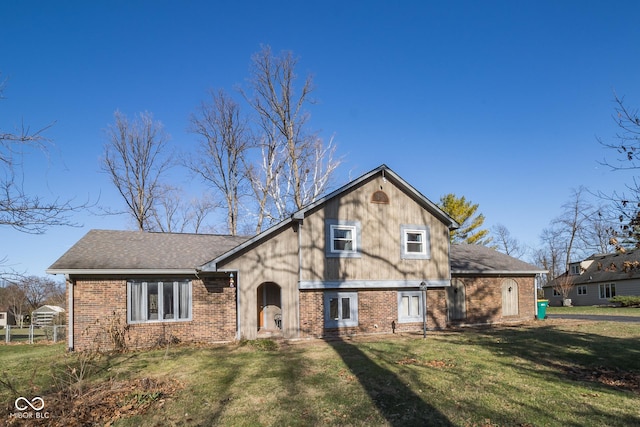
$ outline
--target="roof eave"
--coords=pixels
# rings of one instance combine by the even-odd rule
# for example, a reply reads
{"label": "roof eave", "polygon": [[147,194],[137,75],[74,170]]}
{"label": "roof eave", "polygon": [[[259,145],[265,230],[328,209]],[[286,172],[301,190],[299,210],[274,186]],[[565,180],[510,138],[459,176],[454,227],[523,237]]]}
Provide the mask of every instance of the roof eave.
{"label": "roof eave", "polygon": [[519,275],[534,275],[548,273],[544,270],[458,270],[452,269],[451,272],[452,275],[458,274],[459,275],[510,275],[514,276]]}
{"label": "roof eave", "polygon": [[188,269],[149,269],[151,268],[143,269],[91,269],[85,268],[83,269],[48,269],[44,271],[48,274],[57,275],[57,274],[70,275],[120,275],[118,276],[127,275],[151,275],[155,276],[170,275],[195,275],[199,272],[196,268]]}

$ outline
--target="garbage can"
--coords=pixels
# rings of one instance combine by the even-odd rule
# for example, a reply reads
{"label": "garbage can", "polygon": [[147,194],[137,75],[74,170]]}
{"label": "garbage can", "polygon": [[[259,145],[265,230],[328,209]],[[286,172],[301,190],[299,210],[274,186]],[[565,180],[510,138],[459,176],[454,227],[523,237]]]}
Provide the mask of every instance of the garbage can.
{"label": "garbage can", "polygon": [[538,310],[537,317],[540,321],[546,318],[546,310],[548,306],[548,300],[538,300],[537,302],[537,306]]}

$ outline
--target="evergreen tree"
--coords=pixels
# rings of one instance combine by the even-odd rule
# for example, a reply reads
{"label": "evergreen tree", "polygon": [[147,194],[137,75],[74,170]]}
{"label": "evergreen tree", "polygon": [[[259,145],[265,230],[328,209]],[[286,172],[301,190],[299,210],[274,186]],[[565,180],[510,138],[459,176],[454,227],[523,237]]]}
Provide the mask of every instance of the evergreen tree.
{"label": "evergreen tree", "polygon": [[466,200],[464,196],[458,198],[455,194],[449,193],[440,198],[439,207],[455,220],[461,227],[451,231],[450,236],[451,243],[456,244],[469,244],[488,245],[492,239],[489,235],[489,230],[481,229],[485,219],[481,213],[476,215],[479,205]]}

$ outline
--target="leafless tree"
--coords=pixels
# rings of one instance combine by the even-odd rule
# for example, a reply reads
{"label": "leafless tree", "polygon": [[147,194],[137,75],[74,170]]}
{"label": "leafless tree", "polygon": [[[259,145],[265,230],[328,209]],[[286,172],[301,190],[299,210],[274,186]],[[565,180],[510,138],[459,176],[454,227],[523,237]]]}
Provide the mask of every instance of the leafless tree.
{"label": "leafless tree", "polygon": [[9,308],[10,313],[13,315],[19,327],[22,327],[26,315],[48,302],[57,304],[64,303],[64,290],[63,285],[46,277],[30,276],[24,276],[10,283],[3,291],[3,296],[4,302]]}
{"label": "leafless tree", "polygon": [[298,61],[291,52],[284,52],[277,56],[273,55],[270,47],[266,46],[253,55],[249,81],[249,92],[242,92],[249,105],[256,111],[262,134],[261,152],[262,156],[261,167],[252,169],[252,180],[262,179],[260,183],[252,182],[252,187],[259,203],[264,209],[273,208],[273,212],[267,215],[277,219],[282,219],[314,200],[325,191],[333,172],[340,165],[340,160],[334,158],[335,146],[331,143],[325,146],[317,135],[307,130],[307,123],[310,116],[306,108],[313,102],[310,97],[313,90],[313,79],[309,75],[297,90],[296,85],[297,77],[295,69]]}
{"label": "leafless tree", "polygon": [[[63,200],[59,198],[48,200],[39,195],[29,194],[23,186],[24,179],[23,160],[32,151],[39,152],[47,157],[52,142],[45,136],[45,132],[53,125],[49,125],[34,131],[23,123],[13,131],[0,130],[0,225],[11,227],[21,232],[36,234],[44,233],[50,226],[70,226],[75,225],[71,219],[71,214],[86,206],[80,205],[74,205],[72,200]],[[1,100],[5,82],[3,79],[0,83],[0,98]]]}
{"label": "leafless tree", "polygon": [[[619,130],[611,142],[607,142],[598,137],[598,141],[602,146],[615,152],[617,157],[614,161],[604,160],[600,163],[609,167],[614,171],[634,171],[640,169],[640,117],[637,109],[628,107],[624,98],[614,93],[614,101],[615,105],[613,119]],[[617,250],[640,247],[640,183],[637,176],[633,176],[626,186],[626,190],[615,191],[611,194],[599,193],[600,197],[610,202],[617,213],[616,215],[619,225],[613,229],[614,235],[612,240],[616,246]]]}
{"label": "leafless tree", "polygon": [[247,122],[241,115],[240,106],[222,91],[210,91],[210,102],[203,102],[196,113],[191,116],[191,131],[200,137],[200,146],[197,154],[186,161],[186,166],[206,183],[210,184],[216,193],[220,195],[225,201],[227,216],[227,225],[229,234],[237,235],[238,229],[241,198],[247,176],[247,153],[252,145],[252,139]]}
{"label": "leafless tree", "polygon": [[153,230],[153,219],[154,205],[162,195],[163,188],[161,179],[165,173],[172,165],[171,153],[167,152],[168,144],[168,136],[165,132],[161,123],[153,120],[152,114],[147,112],[141,113],[131,122],[123,113],[116,111],[114,115],[115,121],[107,130],[107,141],[102,162],[102,170],[107,173],[126,204],[128,213],[133,217],[139,230]]}
{"label": "leafless tree", "polygon": [[493,241],[497,246],[497,250],[515,258],[520,258],[526,254],[526,250],[516,238],[512,236],[506,226],[502,224],[496,224],[492,229]]}
{"label": "leafless tree", "polygon": [[203,225],[203,221],[210,212],[214,210],[214,205],[207,196],[197,199],[193,199],[189,202],[184,199],[182,191],[178,187],[165,186],[154,204],[152,212],[151,228],[156,231],[171,233],[173,232],[180,233],[190,232],[199,233]]}

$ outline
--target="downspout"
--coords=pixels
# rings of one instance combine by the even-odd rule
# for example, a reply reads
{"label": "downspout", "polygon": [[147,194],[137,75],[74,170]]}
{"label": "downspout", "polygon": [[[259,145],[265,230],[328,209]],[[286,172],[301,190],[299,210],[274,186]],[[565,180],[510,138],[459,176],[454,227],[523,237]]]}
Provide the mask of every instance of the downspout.
{"label": "downspout", "polygon": [[298,246],[298,286],[296,286],[296,290],[295,307],[296,312],[297,326],[295,334],[296,338],[300,338],[300,326],[301,322],[300,315],[300,295],[299,284],[301,283],[302,279],[303,254],[302,253],[302,232],[303,218],[298,217],[298,218],[293,217],[297,220]]}
{"label": "downspout", "polygon": [[69,275],[66,273],[65,278],[68,288],[68,350],[73,352],[74,348],[74,284]]}

